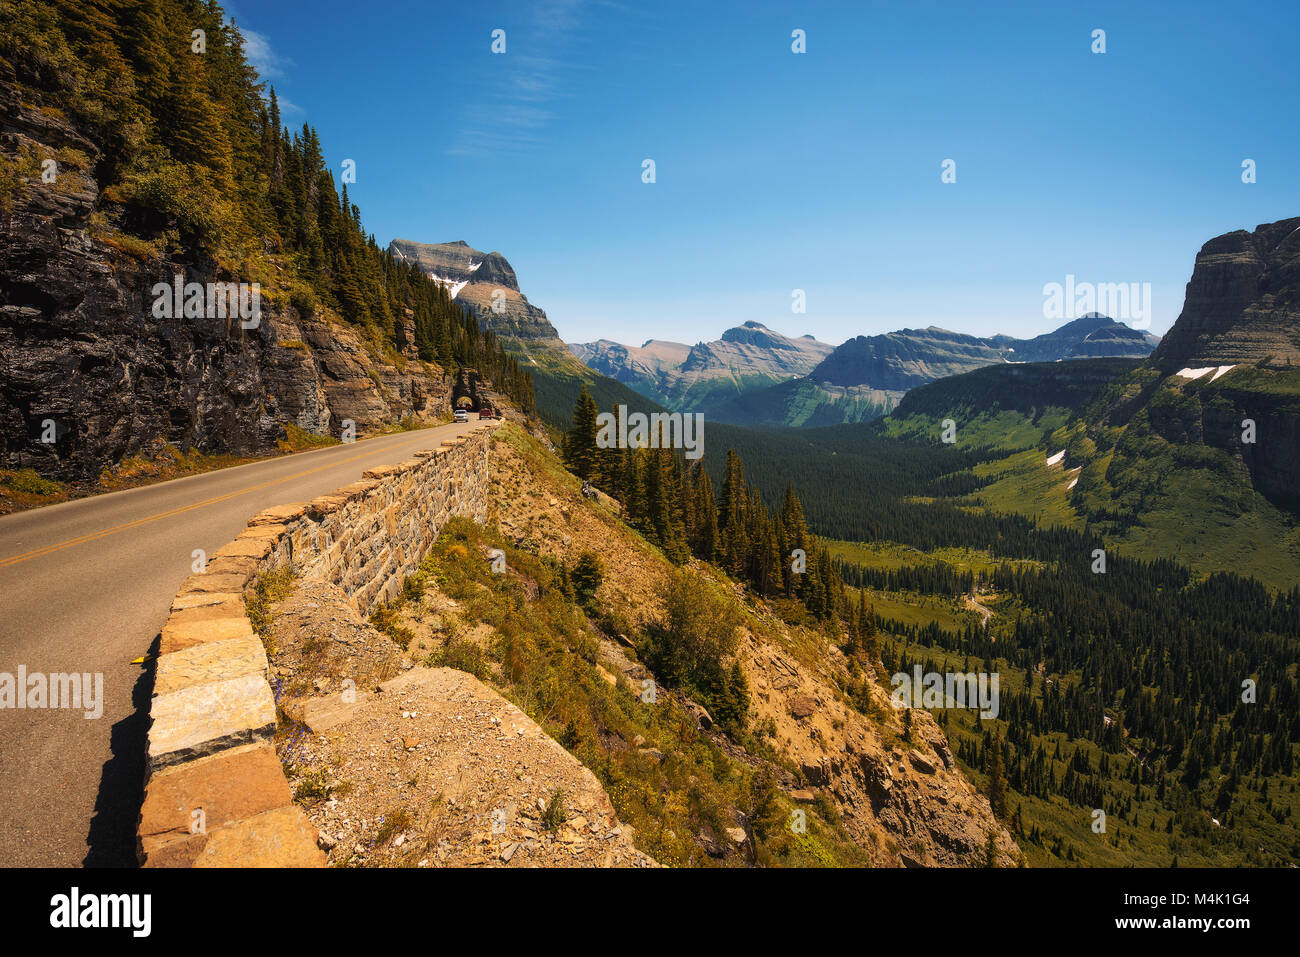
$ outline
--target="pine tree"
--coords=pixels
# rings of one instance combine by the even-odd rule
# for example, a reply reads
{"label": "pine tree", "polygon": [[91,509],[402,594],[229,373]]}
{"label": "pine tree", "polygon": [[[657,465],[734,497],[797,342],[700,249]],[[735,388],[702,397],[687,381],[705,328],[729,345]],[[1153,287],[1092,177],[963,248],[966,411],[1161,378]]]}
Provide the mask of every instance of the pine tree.
{"label": "pine tree", "polygon": [[1002,752],[1000,738],[995,735],[992,743],[987,750],[985,771],[989,778],[988,787],[988,796],[993,813],[998,818],[1004,817],[1006,812],[1006,796]]}
{"label": "pine tree", "polygon": [[696,523],[691,544],[694,552],[704,561],[714,562],[717,557],[719,535],[718,522],[718,511],[714,496],[711,478],[703,468],[697,465],[693,470],[693,493],[695,497],[695,509]]}
{"label": "pine tree", "polygon": [[572,471],[582,479],[587,480],[591,479],[595,473],[597,462],[597,406],[584,385],[574,407],[573,424],[567,435],[564,450],[566,462]]}

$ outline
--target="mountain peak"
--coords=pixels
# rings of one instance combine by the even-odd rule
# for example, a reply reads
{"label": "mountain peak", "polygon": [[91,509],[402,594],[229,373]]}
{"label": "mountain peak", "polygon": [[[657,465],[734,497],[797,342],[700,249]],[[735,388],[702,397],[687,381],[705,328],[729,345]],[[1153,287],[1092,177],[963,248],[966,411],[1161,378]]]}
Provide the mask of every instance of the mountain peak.
{"label": "mountain peak", "polygon": [[[463,240],[441,243],[425,243],[404,239],[393,239],[388,250],[400,261],[416,264],[423,273],[444,287],[450,296],[476,314],[482,326],[495,333],[525,340],[559,338],[542,310],[530,304],[520,290],[514,269],[505,257],[495,251],[485,253],[471,247]],[[499,309],[492,306],[499,299],[503,303]]]}

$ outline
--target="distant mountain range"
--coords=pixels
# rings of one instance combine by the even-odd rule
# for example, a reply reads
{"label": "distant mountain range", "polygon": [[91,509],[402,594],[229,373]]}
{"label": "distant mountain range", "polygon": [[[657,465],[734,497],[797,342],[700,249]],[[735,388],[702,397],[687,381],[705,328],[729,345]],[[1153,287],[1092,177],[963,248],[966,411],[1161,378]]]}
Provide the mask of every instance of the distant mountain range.
{"label": "distant mountain range", "polygon": [[671,408],[705,412],[718,421],[757,426],[822,425],[869,420],[889,411],[908,390],[937,379],[994,364],[1106,357],[1146,358],[1158,344],[1158,338],[1097,314],[1090,314],[1030,340],[1001,335],[983,338],[932,327],[852,338],[834,349],[808,335],[794,340],[753,321],[726,331],[719,341],[692,346],[653,339],[636,348],[605,340],[570,345],[570,349],[590,367]]}
{"label": "distant mountain range", "polygon": [[524,358],[534,377],[539,411],[554,422],[566,421],[578,392],[585,385],[603,409],[616,404],[704,412],[714,421],[762,427],[824,425],[871,420],[891,410],[909,389],[941,378],[994,364],[1099,357],[1147,357],[1160,340],[1100,315],[1090,314],[1030,340],[1001,335],[983,338],[931,327],[856,337],[835,348],[808,335],[789,337],[752,320],[725,331],[717,341],[688,344],[651,338],[638,347],[605,340],[565,345],[543,310],[531,303],[521,290],[513,266],[498,252],[482,252],[461,241],[434,244],[395,238],[388,248],[397,261],[413,263],[477,316],[482,327],[498,335],[507,349]]}
{"label": "distant mountain range", "polygon": [[607,340],[569,345],[574,354],[591,368],[621,382],[668,407],[688,411],[708,411],[721,402],[747,392],[807,374],[833,351],[833,347],[808,335],[793,339],[771,330],[759,322],[750,321],[724,332],[719,340],[688,345],[654,338],[636,348]]}

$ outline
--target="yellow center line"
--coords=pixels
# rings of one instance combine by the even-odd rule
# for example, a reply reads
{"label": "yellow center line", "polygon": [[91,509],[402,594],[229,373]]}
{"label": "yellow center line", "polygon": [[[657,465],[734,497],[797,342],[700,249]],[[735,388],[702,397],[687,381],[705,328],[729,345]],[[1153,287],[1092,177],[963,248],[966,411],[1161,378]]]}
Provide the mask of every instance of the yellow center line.
{"label": "yellow center line", "polygon": [[167,511],[71,539],[52,545],[0,560],[0,569],[71,547],[203,507],[225,501],[235,497],[346,464],[371,455],[382,450],[373,449],[330,464],[303,471]]}

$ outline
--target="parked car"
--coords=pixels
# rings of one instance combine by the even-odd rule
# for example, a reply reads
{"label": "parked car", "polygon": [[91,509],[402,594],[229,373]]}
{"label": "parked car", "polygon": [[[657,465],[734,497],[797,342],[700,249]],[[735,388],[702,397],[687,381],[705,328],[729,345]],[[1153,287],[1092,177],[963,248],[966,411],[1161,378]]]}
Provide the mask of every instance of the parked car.
{"label": "parked car", "polygon": [[494,408],[489,405],[483,405],[479,411],[479,419],[495,419],[500,417],[498,412]]}
{"label": "parked car", "polygon": [[454,419],[456,423],[469,422],[469,414],[467,410],[463,409],[456,409],[454,412]]}

